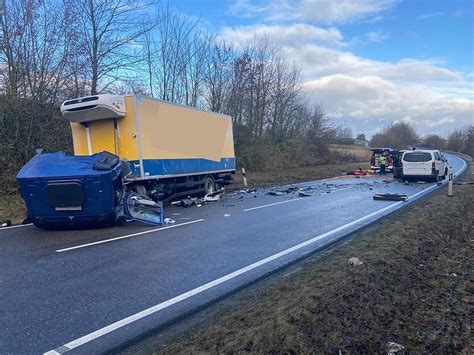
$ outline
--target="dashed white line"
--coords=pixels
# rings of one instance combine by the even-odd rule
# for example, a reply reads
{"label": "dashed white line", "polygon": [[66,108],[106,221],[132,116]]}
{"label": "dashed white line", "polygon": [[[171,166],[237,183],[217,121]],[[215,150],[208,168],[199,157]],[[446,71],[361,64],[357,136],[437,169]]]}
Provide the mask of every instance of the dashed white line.
{"label": "dashed white line", "polygon": [[1,226],[0,231],[3,230],[11,229],[16,228],[24,227],[34,225],[31,223],[27,224],[15,225],[14,226],[2,227]]}
{"label": "dashed white line", "polygon": [[195,223],[204,221],[204,219],[195,220],[178,224],[168,226],[150,230],[113,238],[99,241],[80,245],[75,246],[56,250],[56,253],[59,253],[73,250],[92,246],[111,242],[115,241],[129,238],[142,235],[165,230]]}
{"label": "dashed white line", "polygon": [[263,208],[270,207],[276,205],[292,202],[294,202],[302,199],[304,198],[294,198],[296,199],[287,200],[274,203],[269,204],[256,207],[246,209],[242,210],[245,212],[254,210]]}

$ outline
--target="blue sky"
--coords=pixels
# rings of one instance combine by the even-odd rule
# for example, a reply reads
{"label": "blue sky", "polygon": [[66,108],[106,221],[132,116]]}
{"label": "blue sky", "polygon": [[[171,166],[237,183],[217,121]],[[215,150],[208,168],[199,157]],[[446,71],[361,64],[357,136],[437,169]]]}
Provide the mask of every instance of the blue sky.
{"label": "blue sky", "polygon": [[276,43],[287,57],[301,67],[307,93],[311,100],[324,106],[330,118],[336,123],[351,127],[355,133],[364,132],[370,135],[394,121],[411,122],[423,136],[430,133],[445,134],[455,128],[474,123],[474,1],[460,0],[360,0],[356,1],[340,0],[225,0],[221,1],[201,0],[181,0],[175,4],[183,12],[202,19],[213,33],[237,46],[242,45],[256,36],[265,36]]}

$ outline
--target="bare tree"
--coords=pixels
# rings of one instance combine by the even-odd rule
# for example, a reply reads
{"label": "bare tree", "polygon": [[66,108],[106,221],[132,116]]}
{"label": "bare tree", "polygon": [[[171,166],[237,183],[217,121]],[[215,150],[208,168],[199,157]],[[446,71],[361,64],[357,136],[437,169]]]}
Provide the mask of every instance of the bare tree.
{"label": "bare tree", "polygon": [[422,141],[423,146],[428,148],[439,149],[444,149],[446,145],[446,140],[438,135],[432,134],[433,135],[429,135],[425,138]]}
{"label": "bare tree", "polygon": [[340,127],[338,128],[337,137],[340,138],[353,138],[353,133],[351,128],[347,127]]}
{"label": "bare tree", "polygon": [[459,152],[463,149],[465,137],[465,134],[462,129],[456,129],[449,133],[447,140],[447,148],[450,150],[454,151]]}
{"label": "bare tree", "polygon": [[0,10],[1,41],[0,54],[0,67],[4,67],[2,82],[5,93],[16,97],[31,98],[40,102],[55,101],[61,91],[66,85],[71,69],[68,65],[74,54],[73,43],[73,27],[70,23],[74,20],[73,0],[52,0],[40,1],[26,0],[22,1],[14,0],[6,0]]}
{"label": "bare tree", "polygon": [[208,106],[211,111],[222,112],[224,108],[224,101],[229,88],[232,75],[232,61],[234,60],[232,47],[224,42],[220,42],[213,45],[209,53],[209,57],[206,62],[206,66],[204,70],[204,82],[207,90],[206,101]]}
{"label": "bare tree", "polygon": [[153,28],[153,23],[145,23],[146,18],[145,13],[155,2],[144,2],[137,0],[79,0],[77,7],[80,12],[81,44],[87,60],[87,77],[90,81],[90,94],[96,94],[107,89],[110,85],[122,77],[126,71],[137,67],[142,58],[139,54],[140,45],[135,42],[142,35]]}
{"label": "bare tree", "polygon": [[210,49],[213,38],[208,32],[204,30],[199,19],[192,18],[172,8],[167,4],[159,10],[156,38],[154,43],[156,56],[153,65],[158,96],[163,99],[192,106],[200,106],[203,100],[204,82],[204,73],[206,64],[210,57]]}

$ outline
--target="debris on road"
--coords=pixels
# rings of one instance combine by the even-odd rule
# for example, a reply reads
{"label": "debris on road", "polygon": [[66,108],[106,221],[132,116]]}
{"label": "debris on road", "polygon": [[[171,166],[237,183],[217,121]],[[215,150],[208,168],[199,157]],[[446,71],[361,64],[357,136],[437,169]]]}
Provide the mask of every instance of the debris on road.
{"label": "debris on road", "polygon": [[376,194],[373,196],[373,200],[377,200],[394,201],[407,201],[408,199],[408,195],[404,194],[392,194],[386,193],[388,194]]}
{"label": "debris on road", "polygon": [[253,194],[257,192],[257,189],[253,188],[254,189],[247,188],[249,189],[243,189],[238,191],[239,194],[248,194],[252,193]]}
{"label": "debris on road", "polygon": [[11,220],[7,220],[0,223],[0,228],[7,227],[11,226],[12,225]]}
{"label": "debris on road", "polygon": [[174,224],[175,222],[176,221],[170,218],[165,218],[164,220],[164,224]]}
{"label": "debris on road", "polygon": [[224,196],[225,190],[223,187],[222,188],[216,191],[210,193],[204,196],[203,201],[206,202],[214,202],[218,201]]}
{"label": "debris on road", "polygon": [[301,189],[297,191],[299,197],[308,197],[313,195],[309,193],[308,192],[303,190],[304,189]]}
{"label": "debris on road", "polygon": [[201,201],[196,197],[191,198],[189,195],[187,198],[180,200],[171,202],[170,204],[172,205],[185,207],[186,208],[190,207],[194,205],[200,206]]}
{"label": "debris on road", "polygon": [[351,257],[348,261],[348,263],[349,265],[354,267],[359,266],[363,264],[363,262],[361,262],[359,258],[355,257]]}
{"label": "debris on road", "polygon": [[347,172],[347,175],[362,176],[364,176],[368,175],[368,174],[367,170],[362,170],[364,169],[360,168],[357,170],[352,170]]}
{"label": "debris on road", "polygon": [[230,217],[230,214],[224,214],[224,217]]}
{"label": "debris on road", "polygon": [[387,351],[389,355],[392,354],[394,354],[401,351],[406,348],[402,345],[394,342],[388,342],[387,345]]}

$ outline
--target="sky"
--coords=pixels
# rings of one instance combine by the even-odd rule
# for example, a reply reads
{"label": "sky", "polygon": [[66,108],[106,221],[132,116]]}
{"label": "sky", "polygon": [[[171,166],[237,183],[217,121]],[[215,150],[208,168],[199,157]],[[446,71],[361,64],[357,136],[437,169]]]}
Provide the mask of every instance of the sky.
{"label": "sky", "polygon": [[180,10],[201,19],[215,34],[238,47],[257,36],[264,36],[275,42],[287,58],[301,68],[306,93],[315,104],[322,104],[333,123],[351,128],[354,134],[364,133],[369,137],[393,122],[406,122],[412,124],[420,135],[436,134],[445,135],[454,129],[474,124],[474,1],[470,0],[238,0],[181,0],[176,4]]}

